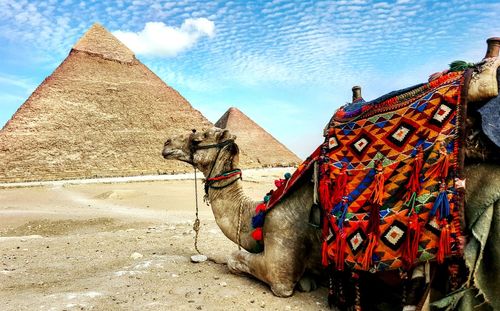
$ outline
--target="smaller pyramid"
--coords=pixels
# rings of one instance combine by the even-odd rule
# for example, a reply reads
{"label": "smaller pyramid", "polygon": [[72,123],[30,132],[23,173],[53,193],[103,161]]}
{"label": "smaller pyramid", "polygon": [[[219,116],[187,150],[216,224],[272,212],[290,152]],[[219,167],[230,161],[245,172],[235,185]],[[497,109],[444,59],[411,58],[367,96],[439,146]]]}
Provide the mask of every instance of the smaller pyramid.
{"label": "smaller pyramid", "polygon": [[266,131],[237,108],[231,106],[215,124],[215,126],[224,129],[229,129],[231,133],[237,136],[237,143],[240,149],[240,167],[245,168],[287,166],[293,166],[301,163],[301,159]]}

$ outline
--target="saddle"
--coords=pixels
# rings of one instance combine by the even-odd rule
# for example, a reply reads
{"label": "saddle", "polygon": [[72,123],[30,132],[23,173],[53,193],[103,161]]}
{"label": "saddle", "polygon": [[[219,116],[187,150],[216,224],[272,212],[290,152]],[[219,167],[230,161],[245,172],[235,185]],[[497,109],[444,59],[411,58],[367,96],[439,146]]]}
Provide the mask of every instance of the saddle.
{"label": "saddle", "polygon": [[262,204],[258,205],[253,222],[255,230],[252,236],[257,240],[262,240],[262,231],[265,215],[278,202],[316,165],[319,200],[322,211],[322,264],[338,271],[367,271],[374,272],[398,269],[408,270],[420,262],[437,261],[441,263],[448,257],[462,254],[463,243],[462,232],[462,218],[464,181],[462,175],[463,158],[462,147],[464,132],[465,97],[462,93],[465,80],[465,71],[447,73],[428,83],[390,93],[370,102],[359,100],[338,109],[325,129],[325,141],[298,168],[294,174],[277,183],[277,188],[266,195]]}
{"label": "saddle", "polygon": [[462,254],[462,214],[464,182],[462,178],[463,157],[461,153],[464,127],[465,100],[462,93],[465,77],[463,71],[448,73],[426,84],[422,84],[364,104],[353,109],[348,105],[340,108],[331,119],[319,157],[319,187],[320,201],[325,216],[323,223],[323,262],[325,266],[332,264],[337,271],[349,270],[377,272],[401,268],[406,270],[418,263],[435,260],[442,263],[446,257]]}

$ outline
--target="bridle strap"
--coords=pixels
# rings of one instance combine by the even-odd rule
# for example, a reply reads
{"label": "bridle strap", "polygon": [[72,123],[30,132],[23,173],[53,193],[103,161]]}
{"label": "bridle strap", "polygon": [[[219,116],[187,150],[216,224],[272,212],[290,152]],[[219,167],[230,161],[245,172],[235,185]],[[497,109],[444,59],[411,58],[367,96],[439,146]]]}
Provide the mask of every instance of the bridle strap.
{"label": "bridle strap", "polygon": [[[211,178],[207,178],[206,182],[205,183],[205,192],[208,193],[208,189],[210,188],[215,189],[223,189],[229,186],[242,179],[242,173],[240,169],[237,169],[225,172],[224,172]],[[224,185],[220,186],[214,186],[213,184],[219,181],[221,181],[234,177],[237,176],[239,177],[230,182]]]}
{"label": "bridle strap", "polygon": [[206,145],[196,145],[192,144],[191,147],[191,149],[195,151],[203,149],[217,148],[221,148],[233,143],[234,143],[234,140],[230,139],[223,142],[214,144]]}

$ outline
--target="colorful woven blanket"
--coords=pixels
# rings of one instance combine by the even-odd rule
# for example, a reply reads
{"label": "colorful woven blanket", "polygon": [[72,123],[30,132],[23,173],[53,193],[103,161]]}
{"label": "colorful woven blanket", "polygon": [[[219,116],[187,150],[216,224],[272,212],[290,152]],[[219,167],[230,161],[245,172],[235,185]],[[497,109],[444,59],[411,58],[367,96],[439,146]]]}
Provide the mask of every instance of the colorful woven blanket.
{"label": "colorful woven blanket", "polygon": [[391,93],[373,102],[344,106],[335,113],[328,127],[325,141],[298,169],[293,175],[277,185],[277,189],[269,193],[257,209],[255,239],[262,239],[261,228],[265,213],[284,197],[288,191],[316,161],[319,165],[319,197],[323,212],[323,265],[333,265],[336,270],[381,271],[399,268],[408,269],[418,262],[433,260],[441,262],[449,256],[461,253],[461,212],[464,182],[461,178],[461,144],[463,107],[461,97],[464,76],[463,72],[451,72],[431,82],[395,93]]}
{"label": "colorful woven blanket", "polygon": [[444,258],[461,252],[461,218],[460,209],[462,202],[461,192],[456,189],[464,186],[460,176],[460,161],[461,91],[464,79],[462,73],[453,72],[427,84],[420,85],[408,92],[373,103],[367,103],[355,111],[348,111],[343,107],[336,112],[329,125],[328,133],[320,154],[320,200],[327,219],[323,227],[323,264],[334,263],[336,270],[343,270],[346,264],[351,270],[372,271],[381,271],[403,267],[408,268],[421,261],[436,260],[443,263]]}

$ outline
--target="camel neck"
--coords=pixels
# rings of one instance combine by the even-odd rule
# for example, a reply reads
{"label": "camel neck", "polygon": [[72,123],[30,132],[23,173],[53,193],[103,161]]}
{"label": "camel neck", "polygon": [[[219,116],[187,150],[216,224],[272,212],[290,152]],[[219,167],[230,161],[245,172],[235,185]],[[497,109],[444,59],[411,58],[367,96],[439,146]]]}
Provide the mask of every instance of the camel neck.
{"label": "camel neck", "polygon": [[227,237],[234,242],[238,244],[238,223],[241,222],[240,237],[240,245],[245,249],[249,251],[256,249],[256,241],[251,238],[251,232],[253,228],[251,226],[251,220],[255,212],[255,207],[257,203],[248,198],[244,193],[241,180],[237,181],[221,189],[208,188],[208,197],[217,224],[225,235]]}

